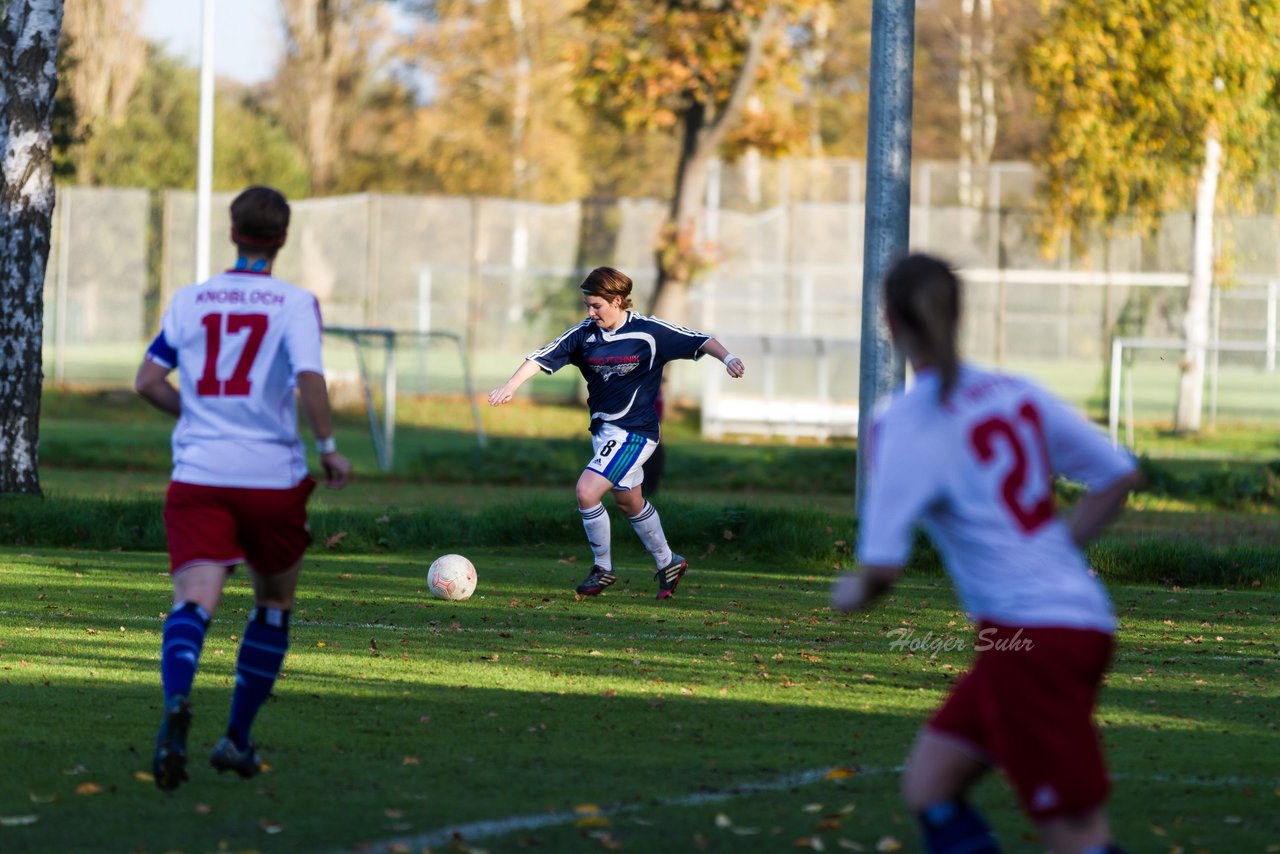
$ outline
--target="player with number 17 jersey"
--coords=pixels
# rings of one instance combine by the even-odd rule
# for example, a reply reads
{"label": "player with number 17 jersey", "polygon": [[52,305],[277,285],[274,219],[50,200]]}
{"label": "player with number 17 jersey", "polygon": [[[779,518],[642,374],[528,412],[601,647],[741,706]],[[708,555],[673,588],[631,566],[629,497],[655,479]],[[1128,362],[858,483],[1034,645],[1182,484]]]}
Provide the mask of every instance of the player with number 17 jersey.
{"label": "player with number 17 jersey", "polygon": [[1057,514],[1053,494],[1054,473],[1060,473],[1094,490],[1108,486],[1136,468],[1130,455],[1112,448],[1103,433],[1036,384],[1021,378],[994,373],[961,363],[955,386],[944,402],[939,400],[939,377],[935,371],[922,371],[910,391],[896,395],[875,421],[869,444],[868,488],[865,492],[858,559],[865,565],[904,565],[909,557],[915,519],[919,519],[942,555],[963,605],[972,618],[1025,626],[1055,626],[1112,632],[1116,625],[1108,596],[1071,537],[1067,523]]}
{"label": "player with number 17 jersey", "polygon": [[175,294],[161,322],[161,331],[147,350],[146,359],[169,369],[179,368],[182,409],[172,437],[173,481],[203,485],[275,489],[291,488],[307,475],[305,449],[298,435],[294,377],[304,370],[323,375],[321,352],[321,321],[318,303],[313,294],[271,275],[247,270],[228,270],[203,283],[186,286]]}

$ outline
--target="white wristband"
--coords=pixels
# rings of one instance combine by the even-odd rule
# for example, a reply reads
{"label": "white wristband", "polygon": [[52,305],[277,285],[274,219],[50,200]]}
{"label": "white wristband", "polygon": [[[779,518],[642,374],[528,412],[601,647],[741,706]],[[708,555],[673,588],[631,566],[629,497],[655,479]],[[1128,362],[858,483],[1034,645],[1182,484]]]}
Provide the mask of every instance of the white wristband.
{"label": "white wristband", "polygon": [[731,353],[726,353],[722,360],[722,361],[726,366],[732,361],[738,358],[737,356]]}
{"label": "white wristband", "polygon": [[316,449],[319,454],[335,453],[337,449],[336,438],[332,435],[323,439],[317,439],[315,445]]}

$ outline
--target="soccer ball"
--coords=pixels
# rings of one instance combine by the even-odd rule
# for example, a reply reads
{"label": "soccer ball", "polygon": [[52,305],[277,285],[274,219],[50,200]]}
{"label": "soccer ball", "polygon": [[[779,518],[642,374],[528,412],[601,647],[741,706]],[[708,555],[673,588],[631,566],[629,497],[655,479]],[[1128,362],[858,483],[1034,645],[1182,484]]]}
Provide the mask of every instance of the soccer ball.
{"label": "soccer ball", "polygon": [[455,601],[465,601],[471,597],[477,585],[477,574],[473,565],[466,557],[456,554],[446,554],[436,559],[430,567],[427,576],[428,586],[433,596],[440,599]]}

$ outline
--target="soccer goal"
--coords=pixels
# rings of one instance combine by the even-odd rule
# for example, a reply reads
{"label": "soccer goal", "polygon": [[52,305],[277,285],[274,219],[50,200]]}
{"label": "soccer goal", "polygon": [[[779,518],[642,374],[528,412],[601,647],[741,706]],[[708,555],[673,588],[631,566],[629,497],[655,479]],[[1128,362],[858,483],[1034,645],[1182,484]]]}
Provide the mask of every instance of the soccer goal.
{"label": "soccer goal", "polygon": [[[1182,361],[1188,346],[1186,340],[1172,339],[1117,338],[1112,341],[1108,425],[1112,445],[1118,445],[1120,425],[1123,418],[1127,447],[1134,448],[1134,418],[1167,418],[1174,410]],[[1264,341],[1218,341],[1204,346],[1206,356],[1205,377],[1207,385],[1205,401],[1209,425],[1216,425],[1221,412],[1238,421],[1280,423],[1280,373],[1276,369],[1277,341],[1273,330]]]}
{"label": "soccer goal", "polygon": [[[421,383],[419,391],[427,389],[429,344],[436,341],[451,343],[456,351],[462,376],[463,390],[469,400],[477,443],[483,449],[486,443],[478,408],[470,364],[460,335],[443,331],[405,331],[379,327],[326,326],[322,329],[325,334],[346,339],[351,343],[354,357],[354,370],[368,417],[371,437],[378,465],[383,472],[391,469],[394,459],[397,401],[401,376],[407,372]],[[402,344],[412,350],[413,364],[408,370],[396,358]],[[380,354],[381,365],[373,354]]]}

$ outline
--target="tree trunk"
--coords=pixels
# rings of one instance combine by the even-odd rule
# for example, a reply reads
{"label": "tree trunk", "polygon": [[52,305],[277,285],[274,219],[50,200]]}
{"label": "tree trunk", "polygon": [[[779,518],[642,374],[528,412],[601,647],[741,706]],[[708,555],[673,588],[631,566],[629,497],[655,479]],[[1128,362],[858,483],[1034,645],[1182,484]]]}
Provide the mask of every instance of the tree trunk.
{"label": "tree trunk", "polygon": [[63,8],[62,0],[10,0],[0,31],[0,492],[41,495],[37,457],[42,368],[43,288],[49,249],[54,196],[52,148],[52,116],[57,84],[56,61]]}
{"label": "tree trunk", "polygon": [[1206,352],[1209,336],[1209,311],[1213,274],[1213,252],[1214,208],[1222,155],[1222,149],[1215,132],[1211,131],[1205,141],[1205,160],[1198,186],[1193,239],[1192,274],[1188,292],[1186,312],[1184,318],[1184,332],[1187,346],[1180,366],[1181,372],[1175,419],[1175,431],[1181,433],[1196,433],[1201,429]]}
{"label": "tree trunk", "polygon": [[677,323],[688,323],[687,289],[692,277],[689,271],[699,253],[697,242],[697,221],[702,209],[710,163],[732,124],[738,120],[754,84],[757,71],[763,58],[766,41],[781,19],[781,6],[775,1],[769,5],[749,36],[742,64],[737,70],[730,95],[723,105],[713,105],[691,99],[683,114],[683,135],[670,213],[656,251],[657,278],[650,305],[652,313]]}
{"label": "tree trunk", "polygon": [[960,144],[958,174],[958,200],[962,207],[974,207],[973,188],[973,156],[975,133],[975,119],[973,107],[973,36],[974,0],[961,0],[959,35],[959,65],[957,78]]}

